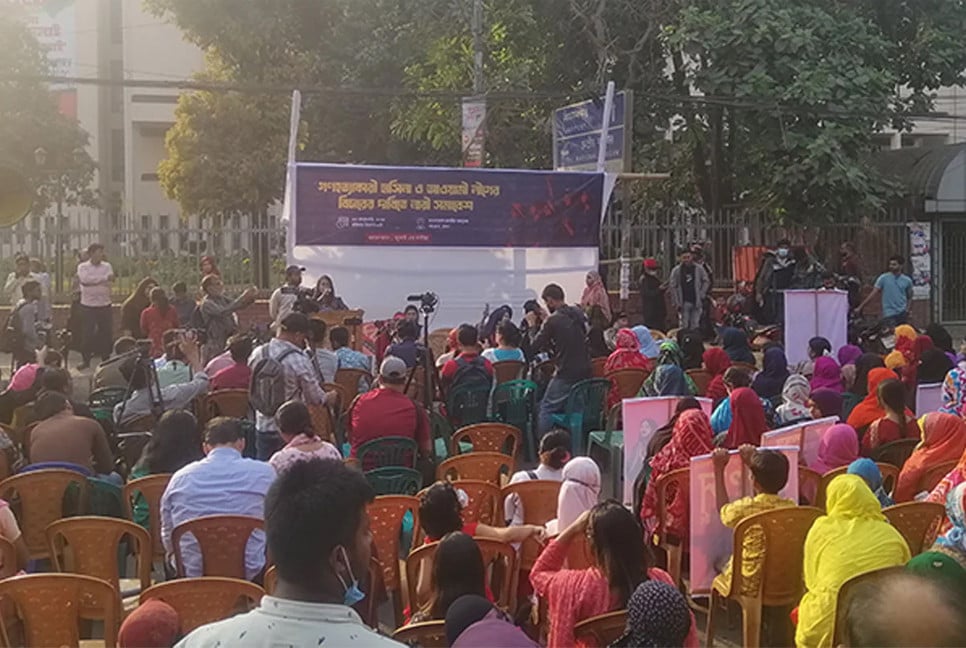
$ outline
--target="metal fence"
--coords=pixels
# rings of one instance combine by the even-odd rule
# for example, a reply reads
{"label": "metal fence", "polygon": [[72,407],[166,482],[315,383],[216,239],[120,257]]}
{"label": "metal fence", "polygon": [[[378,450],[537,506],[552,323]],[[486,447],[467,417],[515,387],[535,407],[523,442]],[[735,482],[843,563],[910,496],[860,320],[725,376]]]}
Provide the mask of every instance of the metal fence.
{"label": "metal fence", "polygon": [[805,245],[829,269],[837,268],[840,247],[843,242],[850,241],[856,245],[865,275],[872,276],[885,269],[889,255],[900,254],[908,258],[910,243],[906,223],[922,217],[910,208],[899,207],[856,222],[841,223],[837,222],[805,227],[775,225],[773,217],[760,211],[737,207],[712,216],[699,209],[683,207],[667,208],[638,208],[623,210],[609,210],[603,222],[601,236],[601,262],[608,270],[610,287],[616,286],[620,259],[623,254],[638,265],[646,257],[655,257],[666,270],[675,265],[678,252],[692,242],[701,241],[714,271],[715,285],[721,288],[734,286],[734,248],[741,246],[772,246],[785,237],[794,245]]}
{"label": "metal fence", "polygon": [[199,265],[202,256],[214,256],[229,292],[253,285],[263,289],[271,288],[279,281],[285,262],[285,232],[273,214],[259,222],[243,214],[220,219],[192,217],[186,221],[163,215],[107,215],[93,210],[79,210],[60,218],[53,216],[29,217],[11,228],[0,230],[0,276],[5,277],[13,270],[15,253],[22,252],[39,261],[50,275],[55,302],[68,301],[79,253],[95,242],[103,243],[117,278],[114,285],[115,299],[120,300],[129,295],[143,278],[152,277],[166,288],[179,281],[184,281],[192,291],[197,287],[201,277]]}

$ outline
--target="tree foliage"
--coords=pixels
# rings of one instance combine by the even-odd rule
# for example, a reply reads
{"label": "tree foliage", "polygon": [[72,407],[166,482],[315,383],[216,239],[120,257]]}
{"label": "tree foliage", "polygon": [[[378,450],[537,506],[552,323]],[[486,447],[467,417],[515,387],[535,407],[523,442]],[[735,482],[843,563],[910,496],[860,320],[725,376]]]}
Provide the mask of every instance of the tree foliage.
{"label": "tree foliage", "polygon": [[[159,179],[167,195],[178,202],[186,213],[217,216],[234,212],[260,214],[277,199],[284,178],[289,125],[283,102],[271,95],[242,94],[234,92],[197,91],[181,95],[176,110],[176,122],[166,135],[167,158],[159,164]],[[201,81],[218,82],[226,79],[223,66],[212,53],[208,58],[206,71],[198,76]]]}
{"label": "tree foliage", "polygon": [[[0,14],[0,98],[0,160],[19,168],[36,192],[33,212],[39,214],[44,213],[50,205],[59,200],[68,205],[94,205],[97,197],[91,187],[94,179],[95,165],[87,150],[89,137],[76,121],[61,114],[48,86],[40,80],[49,70],[44,51],[23,23]],[[46,151],[46,160],[43,167],[38,166],[34,153],[39,147]],[[17,77],[24,80],[6,80]]]}
{"label": "tree foliage", "polygon": [[[555,106],[599,95],[607,79],[635,93],[633,146],[635,171],[671,170],[675,179],[660,189],[661,200],[702,205],[711,212],[738,203],[772,210],[776,218],[802,222],[852,217],[880,206],[891,193],[867,163],[876,130],[889,126],[908,128],[914,115],[931,110],[935,89],[962,81],[966,51],[959,43],[966,28],[966,8],[960,0],[607,0],[485,0],[484,73],[487,91],[502,96],[488,100],[486,163],[492,166],[548,167],[550,160],[550,115]],[[460,96],[472,93],[473,63],[470,2],[446,0],[146,0],[154,12],[175,22],[191,41],[217,55],[219,79],[237,82],[309,88],[302,110],[308,133],[303,155],[311,160],[392,164],[458,164],[460,160]],[[274,165],[284,152],[281,136],[288,112],[287,98],[239,95],[230,100],[211,96],[187,101],[179,108],[179,125],[169,141],[173,153],[163,172],[170,192],[200,210],[224,209],[246,192],[231,190],[238,167],[255,174],[250,151],[259,150],[258,164]],[[234,131],[203,116],[206,111],[227,110],[229,102],[246,133],[245,142],[230,142]],[[258,204],[280,196],[282,164],[259,191]],[[232,162],[200,170],[193,158],[232,155]],[[194,173],[207,173],[205,182],[193,182]],[[239,182],[254,191],[254,182]]]}

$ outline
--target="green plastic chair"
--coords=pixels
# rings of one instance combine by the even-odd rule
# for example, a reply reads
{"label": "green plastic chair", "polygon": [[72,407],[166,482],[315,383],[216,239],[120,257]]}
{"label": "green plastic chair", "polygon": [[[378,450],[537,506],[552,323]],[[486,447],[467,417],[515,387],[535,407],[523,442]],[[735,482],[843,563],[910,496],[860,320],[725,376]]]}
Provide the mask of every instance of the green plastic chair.
{"label": "green plastic chair", "polygon": [[606,457],[606,462],[603,466],[609,466],[611,473],[612,498],[622,501],[623,494],[623,456],[624,449],[623,430],[616,430],[622,404],[618,403],[613,406],[608,417],[605,431],[592,431],[588,436],[588,455],[596,461],[595,448],[600,449]]}
{"label": "green plastic chair", "polygon": [[583,454],[584,444],[584,438],[591,431],[603,429],[605,422],[607,397],[611,386],[610,380],[603,378],[593,378],[580,381],[571,388],[563,414],[556,414],[552,416],[552,423],[557,426],[565,428],[570,432],[572,445],[572,456],[578,456]]}
{"label": "green plastic chair", "polygon": [[536,448],[535,431],[533,422],[536,410],[536,394],[539,386],[534,382],[529,380],[514,380],[500,384],[495,388],[491,398],[491,407],[492,417],[494,421],[514,426],[520,431],[525,441],[528,460],[532,461],[536,460]]}
{"label": "green plastic chair", "polygon": [[447,399],[447,416],[455,429],[486,421],[491,387],[487,385],[476,385],[474,386],[458,386],[452,389]]}
{"label": "green plastic chair", "polygon": [[407,437],[389,436],[368,441],[359,447],[356,454],[357,459],[365,471],[385,467],[402,467],[415,468],[418,448],[415,440]]}
{"label": "green plastic chair", "polygon": [[94,418],[103,424],[108,423],[113,424],[113,411],[115,406],[123,400],[127,390],[123,387],[103,387],[92,392],[89,397],[88,405],[92,412]]}
{"label": "green plastic chair", "polygon": [[397,466],[386,466],[367,471],[363,473],[378,496],[389,495],[407,495],[414,496],[422,489],[422,475],[416,469]]}

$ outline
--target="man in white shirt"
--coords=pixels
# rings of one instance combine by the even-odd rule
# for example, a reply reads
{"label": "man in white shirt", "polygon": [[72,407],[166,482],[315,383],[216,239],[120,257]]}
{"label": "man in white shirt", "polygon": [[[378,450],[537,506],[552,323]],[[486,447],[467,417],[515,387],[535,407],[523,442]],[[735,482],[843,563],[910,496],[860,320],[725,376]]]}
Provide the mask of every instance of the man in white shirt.
{"label": "man in white shirt", "polygon": [[[282,367],[285,385],[284,398],[276,406],[289,400],[298,400],[308,405],[313,405],[334,403],[337,397],[335,390],[327,395],[322,388],[317,374],[308,356],[305,352],[306,337],[310,332],[309,320],[303,313],[292,312],[282,320],[276,337],[266,344],[260,346],[254,350],[249,361],[249,366],[252,370],[254,380],[259,362],[265,358],[271,358],[277,361]],[[270,416],[256,410],[256,457],[265,462],[284,445],[278,433],[278,429],[273,412]]]}
{"label": "man in white shirt", "polygon": [[[191,463],[174,473],[161,498],[161,536],[170,565],[173,555],[172,530],[180,524],[206,515],[242,515],[263,519],[265,497],[276,476],[275,470],[269,464],[241,457],[245,446],[244,431],[240,420],[227,417],[217,417],[206,424],[204,448],[206,455],[204,459]],[[246,549],[246,578],[252,580],[260,575],[265,565],[265,534],[257,529],[249,539]],[[202,558],[197,542],[189,535],[181,539],[181,553],[186,577],[202,577]]]}
{"label": "man in white shirt", "polygon": [[366,625],[351,607],[365,598],[358,584],[368,568],[372,535],[366,507],[373,500],[374,492],[362,474],[335,460],[315,459],[295,464],[276,479],[265,500],[265,524],[268,547],[273,558],[278,579],[274,595],[263,597],[259,606],[250,612],[198,628],[176,645],[180,648],[211,648],[229,646],[264,648],[280,646],[324,646],[397,647],[402,645],[377,633]]}
{"label": "man in white shirt", "polygon": [[272,327],[277,328],[288,314],[292,313],[302,291],[301,285],[305,268],[290,264],[285,270],[285,283],[273,292],[269,301],[269,314],[272,319]]}
{"label": "man in white shirt", "polygon": [[111,264],[105,261],[104,245],[95,243],[88,247],[89,260],[79,264],[77,268],[77,276],[80,288],[80,302],[83,326],[83,363],[77,367],[82,370],[88,368],[93,355],[99,355],[102,361],[107,359],[110,355],[113,338],[112,331],[112,305],[111,291],[114,275]]}

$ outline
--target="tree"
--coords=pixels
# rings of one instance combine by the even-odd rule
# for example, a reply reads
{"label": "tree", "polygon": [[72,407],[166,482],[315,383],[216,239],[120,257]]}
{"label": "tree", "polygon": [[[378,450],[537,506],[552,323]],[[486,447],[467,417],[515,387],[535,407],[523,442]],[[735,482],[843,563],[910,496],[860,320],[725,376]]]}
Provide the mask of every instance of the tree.
{"label": "tree", "polygon": [[[24,24],[9,17],[0,16],[0,41],[4,44],[0,51],[0,150],[4,161],[17,167],[36,191],[33,212],[40,215],[58,200],[68,205],[95,205],[97,196],[91,188],[96,167],[86,149],[90,137],[76,122],[60,113],[54,97],[43,79],[50,73],[44,51]],[[45,158],[41,166],[36,158]],[[35,155],[39,148],[44,150],[40,155]]]}
{"label": "tree", "polygon": [[[167,158],[161,161],[158,169],[160,182],[168,197],[177,201],[185,213],[213,216],[235,213],[260,215],[281,196],[285,172],[288,137],[288,106],[277,96],[206,90],[181,94],[176,109],[176,122],[166,136]],[[206,70],[197,76],[199,81],[214,83],[225,82],[227,75],[219,58],[213,52],[206,57]]]}

